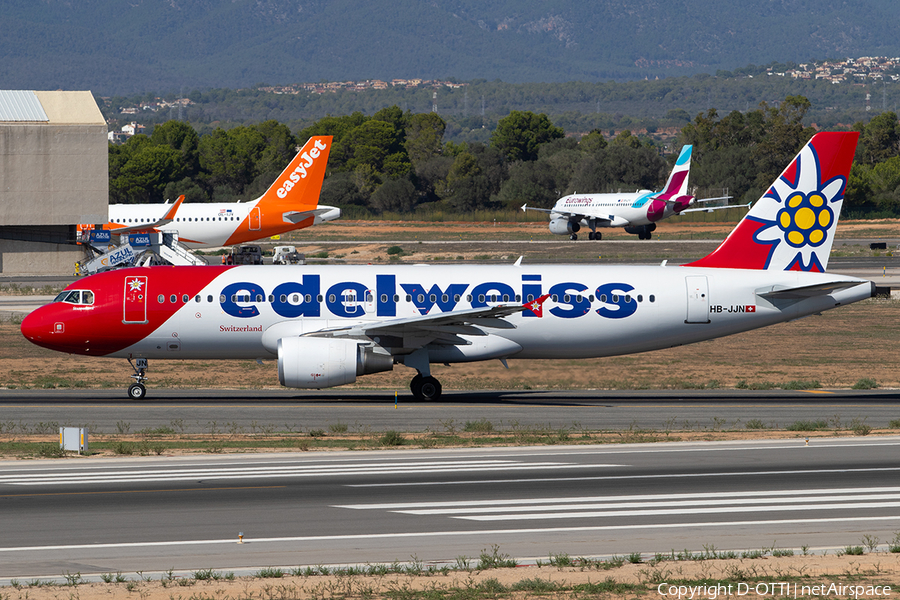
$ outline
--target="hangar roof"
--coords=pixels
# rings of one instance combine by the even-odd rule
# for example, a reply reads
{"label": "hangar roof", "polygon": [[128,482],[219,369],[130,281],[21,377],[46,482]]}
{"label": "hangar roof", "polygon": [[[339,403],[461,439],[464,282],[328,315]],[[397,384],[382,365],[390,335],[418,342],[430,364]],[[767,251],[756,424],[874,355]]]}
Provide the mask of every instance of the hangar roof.
{"label": "hangar roof", "polygon": [[0,91],[0,122],[27,122],[57,124],[86,124],[105,125],[105,121],[90,91]]}

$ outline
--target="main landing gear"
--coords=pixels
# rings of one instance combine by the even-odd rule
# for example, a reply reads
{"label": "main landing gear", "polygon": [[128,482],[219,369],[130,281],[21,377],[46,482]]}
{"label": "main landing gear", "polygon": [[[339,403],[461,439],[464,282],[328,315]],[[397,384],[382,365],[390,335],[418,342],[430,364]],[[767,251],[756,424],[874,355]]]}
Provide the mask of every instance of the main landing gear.
{"label": "main landing gear", "polygon": [[147,379],[145,373],[148,367],[148,359],[144,358],[137,358],[135,363],[129,358],[129,363],[135,372],[130,377],[136,381],[128,387],[128,398],[135,400],[140,400],[144,398],[146,394],[146,388],[144,383]]}
{"label": "main landing gear", "polygon": [[[597,227],[597,219],[588,219],[587,222],[588,226],[591,230],[588,234],[588,239],[593,240],[600,241],[602,238],[602,233],[596,231]],[[570,240],[577,241],[578,237],[577,233],[572,233],[570,236]]]}
{"label": "main landing gear", "polygon": [[410,381],[410,390],[417,401],[434,401],[439,400],[442,392],[442,387],[438,379],[432,376],[423,376],[419,373]]}

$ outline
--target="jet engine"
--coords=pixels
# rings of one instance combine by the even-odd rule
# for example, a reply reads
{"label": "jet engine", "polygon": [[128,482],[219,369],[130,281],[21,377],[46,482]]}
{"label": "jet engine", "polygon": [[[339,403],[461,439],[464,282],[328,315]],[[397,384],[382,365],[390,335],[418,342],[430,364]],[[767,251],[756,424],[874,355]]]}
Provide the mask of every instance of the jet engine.
{"label": "jet engine", "polygon": [[573,221],[563,218],[555,218],[550,221],[549,226],[550,231],[554,234],[561,235],[567,235],[577,233],[581,228],[579,221]]}
{"label": "jet engine", "polygon": [[353,340],[312,337],[287,337],[278,340],[278,373],[280,382],[284,387],[310,389],[321,389],[355,382],[356,376],[393,370],[393,357],[374,353],[373,348],[364,346]]}

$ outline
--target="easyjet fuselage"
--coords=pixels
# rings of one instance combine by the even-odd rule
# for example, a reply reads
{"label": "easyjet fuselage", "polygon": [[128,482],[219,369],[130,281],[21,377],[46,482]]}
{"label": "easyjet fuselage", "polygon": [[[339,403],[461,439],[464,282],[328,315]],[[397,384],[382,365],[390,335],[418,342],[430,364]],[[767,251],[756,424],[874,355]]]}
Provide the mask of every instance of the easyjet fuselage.
{"label": "easyjet fuselage", "polygon": [[[71,285],[69,289],[90,289],[92,305],[57,302],[41,308],[42,335],[33,342],[73,353],[130,358],[275,358],[278,339],[330,328],[501,304],[521,304],[549,293],[539,316],[529,310],[501,319],[491,319],[488,336],[459,334],[470,343],[453,345],[429,344],[430,362],[461,362],[499,357],[522,358],[571,358],[608,356],[658,349],[714,338],[802,317],[872,296],[872,285],[869,281],[824,273],[666,266],[434,265],[427,266],[169,267],[135,268],[99,274]],[[819,285],[836,280],[859,283],[852,288],[806,298],[768,300],[760,295],[775,289]],[[377,344],[397,350],[415,342],[401,339],[374,339]],[[26,323],[33,333],[37,324]]]}
{"label": "easyjet fuselage", "polygon": [[[282,217],[282,210],[272,209],[270,216],[260,205],[259,199],[245,203],[217,203],[181,204],[174,221],[155,228],[160,231],[177,233],[182,244],[192,248],[203,248],[235,245],[310,226],[318,222],[331,220],[340,214],[339,209],[333,209],[336,215],[326,213],[317,217],[311,216],[297,223],[285,222]],[[166,205],[110,205],[109,214],[111,223],[126,227],[155,222],[161,219],[171,206],[167,204]]]}

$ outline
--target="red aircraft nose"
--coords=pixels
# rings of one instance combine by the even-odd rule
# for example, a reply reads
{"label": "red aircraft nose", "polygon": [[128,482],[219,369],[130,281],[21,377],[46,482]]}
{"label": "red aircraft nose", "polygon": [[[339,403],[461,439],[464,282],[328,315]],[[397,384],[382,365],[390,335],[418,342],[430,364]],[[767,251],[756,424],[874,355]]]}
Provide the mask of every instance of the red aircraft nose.
{"label": "red aircraft nose", "polygon": [[55,321],[53,317],[54,310],[52,306],[44,306],[33,311],[24,318],[19,329],[25,338],[37,345],[57,350],[57,344],[65,339],[65,323],[61,321]]}

